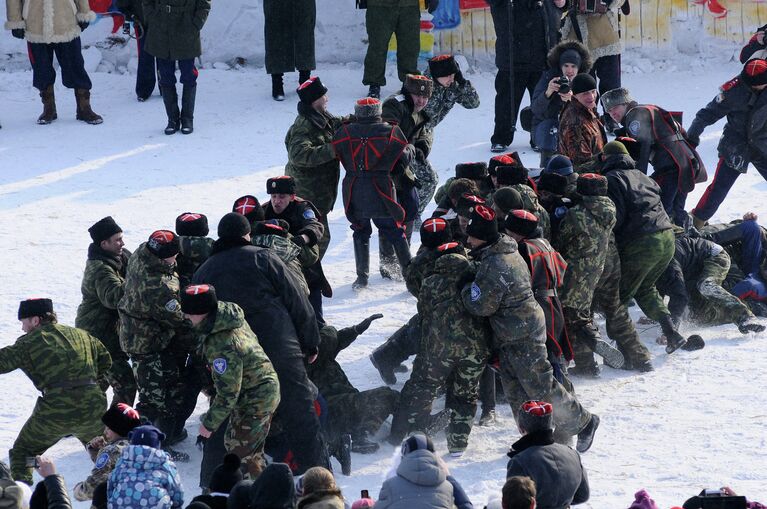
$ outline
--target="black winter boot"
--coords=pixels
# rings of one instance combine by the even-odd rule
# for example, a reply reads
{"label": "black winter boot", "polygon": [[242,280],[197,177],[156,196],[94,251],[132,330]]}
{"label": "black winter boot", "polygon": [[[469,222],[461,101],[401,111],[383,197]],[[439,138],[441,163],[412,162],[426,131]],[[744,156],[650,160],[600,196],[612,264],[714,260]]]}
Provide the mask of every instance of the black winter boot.
{"label": "black winter boot", "polygon": [[275,101],[284,101],[285,97],[284,89],[283,84],[283,74],[271,74],[272,82],[272,96]]}
{"label": "black winter boot", "polygon": [[359,290],[368,286],[369,270],[369,238],[354,237],[353,240],[357,279],[352,284],[352,288],[355,290]]}
{"label": "black winter boot", "polygon": [[411,355],[417,354],[420,343],[420,321],[416,315],[406,324],[401,327],[389,338],[370,355],[370,360],[381,376],[384,382],[390,385],[396,384],[396,379],[395,372],[398,366]]}
{"label": "black winter boot", "polygon": [[299,85],[310,79],[311,75],[311,71],[307,70],[299,70],[299,77],[298,79]]}
{"label": "black winter boot", "polygon": [[402,278],[397,261],[393,245],[391,243],[384,235],[379,232],[379,272],[384,279],[395,280],[401,280]]}
{"label": "black winter boot", "polygon": [[369,85],[368,97],[379,99],[381,94],[381,89],[380,85]]}
{"label": "black winter boot", "polygon": [[399,264],[402,274],[404,274],[405,269],[410,262],[412,258],[410,250],[409,245],[406,239],[402,238],[398,238],[396,242],[392,245]]}
{"label": "black winter boot", "polygon": [[196,94],[196,86],[190,86],[184,85],[182,94],[180,118],[181,130],[182,134],[190,134],[194,131],[193,124]]}
{"label": "black winter boot", "polygon": [[162,96],[168,119],[167,125],[164,131],[165,135],[170,135],[174,134],[179,130],[180,124],[180,112],[178,102],[178,94],[175,86],[170,87],[162,87]]}
{"label": "black winter boot", "polygon": [[685,345],[687,341],[677,330],[670,315],[664,315],[659,322],[664,335],[666,336],[667,341],[666,350],[667,354],[670,354]]}
{"label": "black winter boot", "polygon": [[576,450],[582,454],[588,451],[592,445],[595,433],[600,423],[600,419],[596,414],[592,414],[591,418],[584,428],[578,433],[577,437]]}

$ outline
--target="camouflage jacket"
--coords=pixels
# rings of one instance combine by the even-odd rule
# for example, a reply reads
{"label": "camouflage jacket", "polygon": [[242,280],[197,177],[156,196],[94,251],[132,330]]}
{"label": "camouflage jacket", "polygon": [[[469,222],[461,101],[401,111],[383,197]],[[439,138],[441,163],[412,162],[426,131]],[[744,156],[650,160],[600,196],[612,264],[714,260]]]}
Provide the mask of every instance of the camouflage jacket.
{"label": "camouflage jacket", "polygon": [[[465,80],[461,86],[455,80],[449,87],[445,87],[438,83],[434,78],[433,92],[424,110],[429,118],[425,128],[433,131],[436,127],[447,115],[456,103],[467,109],[474,109],[479,107],[480,100],[477,92],[469,80]],[[426,75],[431,76],[427,71]]]}
{"label": "camouflage jacket", "polygon": [[102,250],[95,244],[90,244],[88,251],[88,257],[81,286],[82,302],[78,307],[75,326],[88,332],[106,343],[116,344],[118,340],[118,315],[117,306],[124,293],[125,273],[128,259],[131,253],[124,249],[122,256],[116,256]]}
{"label": "camouflage jacket", "polygon": [[543,232],[544,238],[549,239],[551,238],[551,220],[548,212],[540,202],[535,190],[527,184],[516,184],[509,187],[519,192],[525,209],[526,210],[532,213],[538,218],[539,224]]}
{"label": "camouflage jacket", "polygon": [[128,439],[121,438],[108,444],[99,450],[94,461],[94,466],[90,474],[84,481],[77,483],[74,487],[73,491],[75,499],[79,501],[92,500],[95,489],[102,483],[107,481],[116,464],[120,457],[122,451],[129,443]]}
{"label": "camouflage jacket", "polygon": [[310,379],[317,387],[320,393],[326,398],[343,394],[360,392],[351,384],[336,358],[339,353],[353,342],[360,335],[351,327],[338,330],[331,326],[324,325],[320,327],[321,345],[317,359],[313,364],[307,365],[307,373]]}
{"label": "camouflage jacket", "polygon": [[[283,237],[279,235],[253,235],[251,238],[252,245],[269,249],[275,253],[280,258],[296,277],[299,281],[304,291],[308,294],[309,290],[303,272],[303,267],[301,261],[303,254],[306,249],[312,250],[318,252],[318,245],[316,244],[309,249],[306,246],[300,247],[292,242],[289,237]],[[315,257],[313,262],[310,266],[317,262]]]}
{"label": "camouflage jacket", "polygon": [[193,275],[195,271],[201,264],[205,262],[210,255],[214,240],[208,237],[194,236],[179,236],[180,248],[180,252],[176,261],[177,272],[182,289],[190,284]]}
{"label": "camouflage jacket", "polygon": [[168,348],[177,333],[188,332],[190,324],[182,315],[179,300],[180,284],[173,265],[168,265],[149,251],[144,242],[129,259],[126,277],[125,293],[118,306],[120,314],[120,346],[127,354],[144,354],[160,352]]}
{"label": "camouflage jacket", "polygon": [[423,248],[419,250],[418,254],[414,257],[406,267],[404,271],[404,277],[408,291],[414,296],[418,298],[423,280],[432,270],[434,263],[439,253],[434,249]]}
{"label": "camouflage jacket", "polygon": [[100,341],[83,330],[59,324],[46,324],[20,337],[13,345],[0,349],[0,374],[7,373],[20,368],[30,379],[38,390],[44,393],[44,398],[61,390],[60,384],[82,382],[80,389],[92,389],[100,392],[99,386],[88,384],[103,378],[111,365],[111,357]]}
{"label": "camouflage jacket", "polygon": [[[216,393],[202,422],[207,429],[213,431],[217,430],[238,404],[244,394],[268,381],[273,383],[278,387],[277,376],[271,363],[258,341],[258,339],[245,320],[244,312],[237,304],[219,301],[216,315],[211,314],[202,327],[207,327],[204,338],[199,345],[199,352],[205,359],[210,367]],[[279,397],[279,392],[274,396]]]}
{"label": "camouflage jacket", "polygon": [[329,114],[316,111],[312,107],[299,102],[298,107],[298,116],[288,131],[284,141],[289,159],[284,173],[294,177],[296,185],[296,194],[312,202],[324,216],[332,210],[336,200],[340,173],[340,163],[336,158],[331,141],[335,133],[341,125],[342,119]]}
{"label": "camouflage jacket", "polygon": [[458,284],[474,275],[474,267],[465,254],[455,253],[447,253],[436,258],[431,273],[423,280],[418,300],[418,310],[422,320],[422,349],[430,351],[447,351],[449,357],[469,355],[478,355],[485,359],[489,354],[490,331],[486,320],[468,312],[461,302],[461,289]]}
{"label": "camouflage jacket", "polygon": [[467,310],[474,315],[489,317],[493,333],[494,348],[501,348],[505,343],[524,340],[537,331],[543,331],[545,327],[545,317],[533,294],[531,287],[530,273],[526,263],[518,252],[516,241],[502,234],[495,244],[487,245],[472,253],[480,263],[474,281],[462,289],[462,300]]}
{"label": "camouflage jacket", "polygon": [[[439,211],[443,214],[448,212],[453,206],[448,194],[450,186],[456,177],[449,177],[437,190],[434,197],[434,201],[438,206]],[[488,178],[483,178],[485,179],[474,180],[479,189],[479,196],[486,200],[490,199],[494,191],[491,180]]]}
{"label": "camouflage jacket", "polygon": [[558,152],[570,158],[576,170],[582,165],[589,162],[601,152],[606,142],[606,134],[602,125],[594,110],[590,111],[575,99],[568,102],[560,116],[559,132],[559,143]]}

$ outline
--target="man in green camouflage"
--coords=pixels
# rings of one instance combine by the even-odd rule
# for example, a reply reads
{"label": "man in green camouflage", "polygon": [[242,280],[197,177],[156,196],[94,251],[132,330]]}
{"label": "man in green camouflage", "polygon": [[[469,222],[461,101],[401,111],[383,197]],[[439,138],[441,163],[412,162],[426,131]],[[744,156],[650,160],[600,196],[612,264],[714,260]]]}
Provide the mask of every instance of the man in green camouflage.
{"label": "man in green camouflage", "polygon": [[456,103],[467,109],[475,109],[479,107],[480,101],[477,91],[469,81],[465,79],[458,64],[453,55],[443,54],[431,58],[428,63],[428,68],[425,75],[433,79],[434,83],[433,93],[426,107],[425,111],[429,117],[427,128],[433,131],[440,122],[441,123]]}
{"label": "man in green camouflage", "polygon": [[327,217],[334,207],[340,176],[340,163],[336,158],[331,141],[344,120],[333,115],[327,109],[328,101],[327,88],[322,83],[319,77],[313,77],[300,85],[297,91],[300,100],[298,104],[298,115],[284,139],[288,155],[288,162],[285,168],[285,174],[294,177],[296,185],[296,194],[313,203],[320,213],[319,221],[324,225],[324,232],[319,244],[319,255],[322,260],[330,241],[330,231]]}
{"label": "man in green camouflage", "polygon": [[208,237],[209,231],[208,220],[206,216],[200,213],[184,212],[177,217],[175,223],[176,233],[179,238],[179,254],[176,260],[176,270],[182,288],[189,284],[195,271],[210,255],[214,240]]}
{"label": "man in green camouflage", "polygon": [[175,272],[175,261],[179,251],[179,237],[169,230],[158,230],[151,234],[148,241],[139,246],[129,260],[126,278],[125,293],[118,306],[120,314],[120,342],[123,349],[131,358],[138,387],[139,399],[137,410],[166,434],[169,442],[176,443],[184,424],[177,422],[185,399],[182,379],[185,373],[187,360],[194,347],[191,337],[191,325],[183,316],[179,302],[179,279]]}
{"label": "man in green camouflage", "polygon": [[492,330],[492,346],[498,354],[504,391],[515,414],[523,401],[539,398],[553,403],[556,424],[562,435],[578,435],[577,450],[584,453],[590,447],[599,423],[599,417],[585,410],[574,395],[569,393],[553,376],[553,369],[547,357],[545,325],[545,317],[532,292],[529,268],[518,252],[516,241],[504,235],[499,235],[495,212],[483,205],[478,205],[473,211],[467,228],[468,242],[472,249],[472,256],[480,263],[473,282],[463,287],[461,300],[469,313],[489,319]]}
{"label": "man in green camouflage", "polygon": [[447,214],[454,207],[456,203],[451,197],[450,191],[454,182],[461,182],[462,189],[459,194],[457,190],[455,192],[459,196],[465,192],[476,195],[486,200],[492,194],[493,190],[492,182],[489,178],[486,162],[469,162],[467,163],[460,163],[455,166],[455,176],[447,179],[442,186],[437,189],[434,199],[437,204],[437,206],[432,216],[437,217]]}
{"label": "man in green camouflage", "polygon": [[414,362],[413,372],[402,391],[400,407],[394,418],[389,443],[399,443],[410,431],[421,430],[428,424],[432,403],[441,388],[450,383],[446,405],[451,411],[447,435],[448,451],[455,456],[460,456],[466,449],[476,410],[479,382],[489,356],[489,333],[486,320],[468,313],[461,302],[461,282],[473,278],[474,271],[463,247],[459,243],[451,242],[437,247],[439,255],[430,274],[423,280],[418,300],[418,310],[422,320],[422,338],[418,354]]}
{"label": "man in green camouflage", "polygon": [[275,370],[245,319],[244,311],[236,304],[217,300],[213,285],[199,284],[186,287],[181,294],[181,307],[184,314],[195,326],[196,330],[204,336],[199,345],[199,352],[207,360],[215,387],[215,395],[199,427],[199,434],[207,439],[228,419],[225,443],[227,451],[240,457],[245,465],[250,478],[256,479],[266,465],[263,455],[264,443],[268,434],[273,414],[280,401],[279,383]]}
{"label": "man in green camouflage", "polygon": [[32,469],[27,460],[42,454],[60,440],[68,436],[75,436],[83,445],[102,430],[100,418],[106,407],[106,398],[99,386],[99,381],[106,376],[111,364],[109,353],[100,341],[83,330],[58,324],[51,299],[31,299],[20,302],[18,316],[25,334],[12,345],[0,349],[0,375],[20,369],[28,376],[38,390],[42,392],[29,418],[20,431],[9,453],[11,471],[14,479],[32,485]]}
{"label": "man in green camouflage", "polygon": [[[523,205],[522,209],[532,213],[538,218],[539,225],[542,229],[544,238],[551,239],[551,220],[548,212],[540,202],[537,194],[529,177],[529,172],[522,164],[517,152],[510,155],[514,160],[513,165],[500,165],[495,168],[496,173],[495,178],[496,184],[498,189],[508,187],[517,191],[520,195]],[[490,205],[492,205],[493,200],[491,195]]]}
{"label": "man in green camouflage", "polygon": [[88,231],[93,241],[88,247],[88,257],[81,286],[82,301],[78,308],[75,322],[75,326],[86,331],[100,340],[108,350],[112,359],[112,365],[106,379],[113,389],[113,403],[122,402],[132,405],[136,394],[136,384],[134,375],[126,354],[120,347],[118,329],[119,316],[117,306],[124,293],[125,273],[130,252],[124,248],[123,232],[111,216],[107,216],[90,227]]}
{"label": "man in green camouflage", "polygon": [[[306,260],[307,249],[311,249],[316,256],[319,251],[318,243],[310,248],[305,245],[300,247],[291,240],[292,236],[289,232],[289,226],[285,220],[275,219],[266,221],[257,222],[253,227],[251,235],[251,245],[269,249],[275,253],[291,271],[299,282],[303,291],[309,296],[309,291],[303,271],[305,265],[301,262]],[[317,261],[318,256],[309,257],[309,267]]]}

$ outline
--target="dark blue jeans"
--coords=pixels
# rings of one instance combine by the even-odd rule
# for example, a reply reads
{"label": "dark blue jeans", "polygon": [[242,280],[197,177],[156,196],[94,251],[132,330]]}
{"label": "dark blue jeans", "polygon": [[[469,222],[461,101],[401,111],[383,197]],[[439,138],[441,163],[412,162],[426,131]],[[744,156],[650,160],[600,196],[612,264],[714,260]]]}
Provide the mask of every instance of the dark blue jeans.
{"label": "dark blue jeans", "polygon": [[138,56],[138,64],[135,89],[137,97],[146,98],[152,95],[156,84],[156,77],[157,73],[155,59],[155,57],[145,51],[146,29],[139,35],[138,25],[134,23],[134,29],[136,32],[136,36]]}
{"label": "dark blue jeans", "polygon": [[198,71],[194,63],[194,59],[188,59],[176,61],[157,58],[157,65],[159,73],[159,82],[161,87],[174,87],[177,81],[175,75],[176,63],[181,75],[179,80],[183,85],[192,87],[196,85],[198,75]]}
{"label": "dark blue jeans", "polygon": [[53,60],[54,54],[61,68],[62,82],[65,87],[72,89],[84,89],[89,90],[93,87],[91,81],[85,69],[81,49],[81,41],[78,37],[73,40],[65,43],[28,43],[28,52],[33,71],[33,86],[41,91],[54,84],[56,77],[56,72],[53,66]]}

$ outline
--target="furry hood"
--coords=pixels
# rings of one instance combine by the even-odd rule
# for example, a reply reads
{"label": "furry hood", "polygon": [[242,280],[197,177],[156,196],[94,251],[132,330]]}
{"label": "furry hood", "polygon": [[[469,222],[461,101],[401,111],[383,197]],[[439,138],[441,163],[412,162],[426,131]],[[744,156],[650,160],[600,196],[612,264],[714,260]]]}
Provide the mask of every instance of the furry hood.
{"label": "furry hood", "polygon": [[565,51],[571,49],[576,51],[580,54],[581,60],[581,64],[579,69],[579,73],[588,73],[591,69],[593,64],[591,56],[588,49],[581,43],[577,41],[570,40],[566,41],[560,42],[549,51],[547,58],[548,63],[551,69],[555,69],[560,70],[559,61],[561,54]]}

